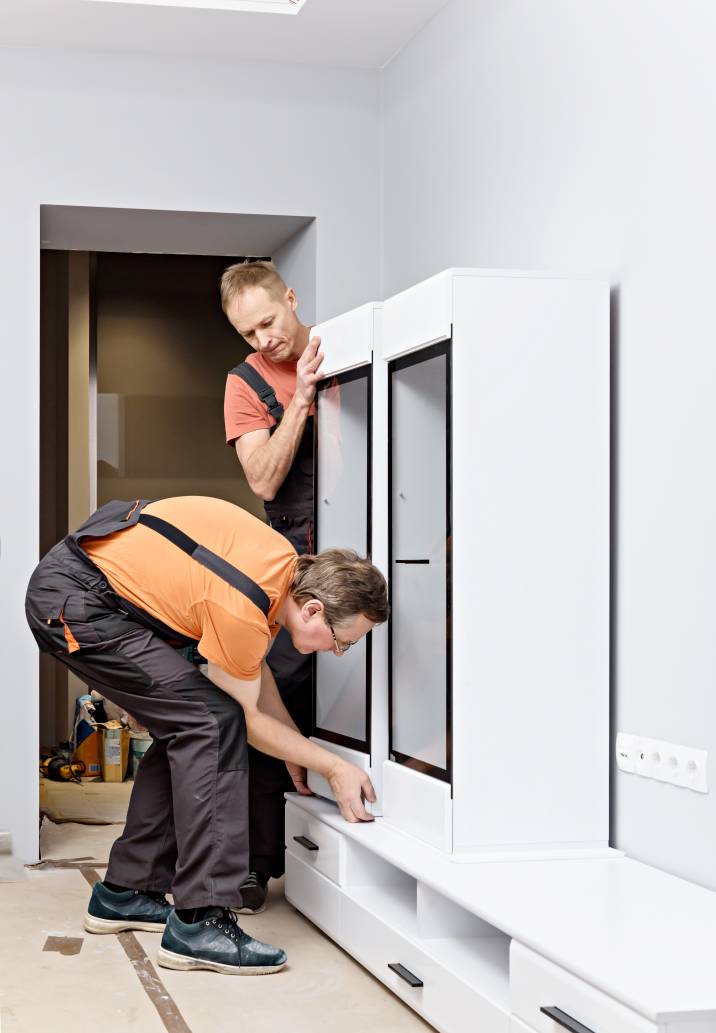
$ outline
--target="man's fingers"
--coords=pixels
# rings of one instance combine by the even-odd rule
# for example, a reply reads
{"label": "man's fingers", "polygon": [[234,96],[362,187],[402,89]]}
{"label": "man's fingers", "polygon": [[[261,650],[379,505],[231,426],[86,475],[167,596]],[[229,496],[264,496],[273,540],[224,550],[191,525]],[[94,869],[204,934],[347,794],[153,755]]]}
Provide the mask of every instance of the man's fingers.
{"label": "man's fingers", "polygon": [[352,808],[347,802],[339,801],[339,808],[344,819],[349,822],[355,823],[359,820],[353,812]]}
{"label": "man's fingers", "polygon": [[315,795],[311,789],[304,783],[295,783],[295,787],[300,795],[307,796],[311,796]]}
{"label": "man's fingers", "polygon": [[354,820],[363,821],[372,821],[373,817],[365,808],[361,800],[354,800],[351,804],[351,808],[354,815]]}
{"label": "man's fingers", "polygon": [[324,358],[324,353],[320,352],[311,360],[306,364],[305,371],[311,373],[316,371],[320,366]]}
{"label": "man's fingers", "polygon": [[377,799],[375,791],[369,776],[366,774],[361,784],[361,788],[364,796],[369,802],[374,803]]}

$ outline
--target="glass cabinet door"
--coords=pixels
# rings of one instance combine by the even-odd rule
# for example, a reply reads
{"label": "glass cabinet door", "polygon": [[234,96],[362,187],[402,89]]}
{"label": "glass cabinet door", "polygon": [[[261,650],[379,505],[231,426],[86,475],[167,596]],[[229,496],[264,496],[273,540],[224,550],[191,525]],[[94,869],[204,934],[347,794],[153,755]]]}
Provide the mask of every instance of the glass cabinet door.
{"label": "glass cabinet door", "polygon": [[[362,557],[370,553],[371,367],[367,366],[332,378],[319,385],[316,401],[315,437],[315,547],[317,552],[334,547],[355,549]],[[370,682],[371,638],[369,634],[342,656],[318,652],[314,656],[314,733],[317,737],[370,753]]]}
{"label": "glass cabinet door", "polygon": [[389,363],[390,389],[389,433],[390,437],[389,472],[391,613],[390,624],[390,750],[393,760],[447,781],[451,780],[451,731],[450,478],[449,342],[443,342]]}

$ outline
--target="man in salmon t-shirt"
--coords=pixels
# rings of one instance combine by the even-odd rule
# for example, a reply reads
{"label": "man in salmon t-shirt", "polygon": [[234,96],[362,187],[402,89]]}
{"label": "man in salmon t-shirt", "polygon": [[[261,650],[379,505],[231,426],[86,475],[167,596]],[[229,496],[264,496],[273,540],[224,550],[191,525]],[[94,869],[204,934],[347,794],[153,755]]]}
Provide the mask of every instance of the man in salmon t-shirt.
{"label": "man in salmon t-shirt", "polygon": [[[227,444],[235,448],[251,489],[262,499],[269,525],[287,538],[299,554],[312,552],[313,490],[313,403],[323,355],[319,350],[320,342],[297,317],[298,299],[270,262],[257,261],[232,265],[225,270],[221,282],[221,301],[226,317],[253,350],[243,363],[231,370],[227,378],[224,409]],[[284,791],[295,789],[305,795],[310,793],[303,774],[293,768],[290,779],[286,767],[275,759],[251,749],[249,791],[250,839],[250,874],[242,889],[243,913],[257,913],[264,908],[269,877],[280,877],[284,871]],[[281,631],[267,659],[286,708],[304,735],[311,732],[311,660],[295,651],[288,635]]]}

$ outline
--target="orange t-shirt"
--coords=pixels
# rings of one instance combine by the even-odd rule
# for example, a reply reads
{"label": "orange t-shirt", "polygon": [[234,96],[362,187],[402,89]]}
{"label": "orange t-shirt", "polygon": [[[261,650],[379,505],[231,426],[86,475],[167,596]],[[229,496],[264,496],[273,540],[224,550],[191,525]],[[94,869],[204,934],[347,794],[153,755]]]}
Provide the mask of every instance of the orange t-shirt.
{"label": "orange t-shirt", "polygon": [[[248,432],[263,429],[269,429],[277,423],[269,414],[264,404],[249,385],[240,377],[234,374],[228,374],[226,383],[224,405],[224,413],[227,444],[233,447],[237,438]],[[255,351],[248,355],[246,360],[274,390],[278,402],[286,409],[294,397],[296,385],[296,362],[275,363]],[[308,414],[314,415],[313,404]]]}
{"label": "orange t-shirt", "polygon": [[294,577],[297,553],[285,538],[252,515],[225,500],[200,496],[171,498],[148,504],[143,511],[164,519],[247,575],[263,589],[270,601],[268,620],[249,598],[151,528],[141,523],[103,538],[84,540],[81,546],[120,596],[184,635],[197,640],[201,655],[240,680],[253,680],[259,675],[261,663],[279,629],[274,616],[287,596]]}

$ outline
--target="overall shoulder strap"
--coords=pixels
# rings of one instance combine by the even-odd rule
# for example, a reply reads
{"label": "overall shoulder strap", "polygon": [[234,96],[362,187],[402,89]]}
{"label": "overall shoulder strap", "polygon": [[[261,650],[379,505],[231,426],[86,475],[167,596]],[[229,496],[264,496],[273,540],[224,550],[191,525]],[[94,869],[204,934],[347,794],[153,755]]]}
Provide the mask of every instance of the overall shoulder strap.
{"label": "overall shoulder strap", "polygon": [[230,375],[236,375],[246,383],[255,393],[266,407],[270,415],[279,423],[284,415],[284,408],[278,401],[273,387],[247,362],[244,362],[230,370]]}
{"label": "overall shoulder strap", "polygon": [[263,613],[264,617],[268,617],[270,605],[269,597],[255,581],[217,554],[205,548],[172,524],[154,515],[142,513],[137,520],[166,538],[196,561],[210,570],[215,574],[247,597]]}

